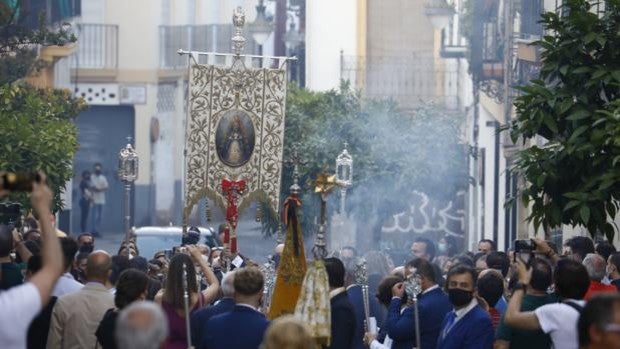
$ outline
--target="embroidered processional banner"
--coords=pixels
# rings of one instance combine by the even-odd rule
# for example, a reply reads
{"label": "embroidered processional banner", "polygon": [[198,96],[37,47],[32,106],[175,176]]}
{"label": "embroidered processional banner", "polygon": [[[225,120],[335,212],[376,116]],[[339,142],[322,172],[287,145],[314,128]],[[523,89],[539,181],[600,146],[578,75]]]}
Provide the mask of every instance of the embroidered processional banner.
{"label": "embroidered processional banner", "polygon": [[285,58],[276,65],[280,68],[245,67],[253,61],[242,56],[233,56],[233,63],[230,67],[192,63],[189,72],[189,92],[186,146],[185,196],[184,221],[185,223],[193,207],[201,198],[208,197],[224,210],[227,206],[226,197],[222,190],[222,180],[245,181],[244,193],[237,198],[237,206],[240,212],[252,201],[259,200],[268,204],[273,214],[277,217],[280,193],[287,79]]}

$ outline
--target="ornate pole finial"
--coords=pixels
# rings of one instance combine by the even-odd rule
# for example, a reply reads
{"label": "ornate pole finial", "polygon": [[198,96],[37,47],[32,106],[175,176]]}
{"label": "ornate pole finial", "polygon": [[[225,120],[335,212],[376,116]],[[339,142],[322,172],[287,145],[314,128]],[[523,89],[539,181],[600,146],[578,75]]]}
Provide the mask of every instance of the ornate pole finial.
{"label": "ornate pole finial", "polygon": [[290,188],[290,193],[296,195],[301,192],[301,188],[299,184],[299,176],[300,178],[299,169],[299,165],[305,166],[307,163],[307,161],[304,161],[299,153],[300,144],[295,142],[292,146],[292,153],[289,159],[285,160],[285,164],[289,166],[293,166],[293,183]]}
{"label": "ornate pole finial", "polygon": [[232,48],[235,55],[240,56],[244,48],[246,40],[243,35],[242,29],[245,23],[245,15],[244,11],[240,5],[233,12],[233,24],[235,28],[235,32],[232,38]]}

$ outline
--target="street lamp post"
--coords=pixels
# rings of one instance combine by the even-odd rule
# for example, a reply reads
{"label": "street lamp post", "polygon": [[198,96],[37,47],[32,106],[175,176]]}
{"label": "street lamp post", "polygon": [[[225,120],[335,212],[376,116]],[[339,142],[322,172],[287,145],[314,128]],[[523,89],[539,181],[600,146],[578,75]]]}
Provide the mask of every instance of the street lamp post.
{"label": "street lamp post", "polygon": [[[303,40],[303,36],[295,27],[295,23],[291,20],[289,28],[284,37],[285,44],[287,49],[287,54],[291,56],[298,54],[296,51],[298,47]],[[291,80],[294,81],[300,82],[299,75],[299,62],[293,62],[290,66],[290,72]]]}
{"label": "street lamp post", "polygon": [[344,145],[344,149],[338,156],[336,160],[336,180],[340,188],[340,214],[345,216],[345,201],[347,189],[352,185],[352,175],[353,161],[352,157],[348,152],[347,148],[347,144],[345,141]]}
{"label": "street lamp post", "polygon": [[425,6],[425,13],[428,18],[435,29],[440,30],[444,28],[449,24],[455,13],[454,8],[445,1],[447,0],[430,0]]}
{"label": "street lamp post", "polygon": [[260,0],[256,8],[256,13],[257,13],[255,21],[249,24],[249,30],[253,38],[258,45],[258,55],[261,56],[263,55],[263,46],[264,44],[270,36],[273,30],[273,24],[267,20],[265,10],[266,12],[266,7],[264,4],[264,0]]}
{"label": "street lamp post", "polygon": [[126,146],[120,150],[118,157],[118,173],[119,179],[124,183],[124,202],[123,211],[125,235],[125,243],[127,244],[130,239],[130,224],[131,214],[130,210],[131,200],[131,196],[130,198],[132,184],[134,183],[138,176],[139,159],[137,154],[131,144],[131,138],[128,136],[128,142]]}

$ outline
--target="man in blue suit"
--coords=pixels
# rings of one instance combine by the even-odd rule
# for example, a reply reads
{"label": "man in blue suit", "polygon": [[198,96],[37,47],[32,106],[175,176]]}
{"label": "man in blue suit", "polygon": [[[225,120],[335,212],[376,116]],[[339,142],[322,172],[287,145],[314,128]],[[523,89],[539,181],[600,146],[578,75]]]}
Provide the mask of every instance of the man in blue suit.
{"label": "man in blue suit", "polygon": [[191,314],[191,327],[192,345],[197,348],[202,341],[203,334],[208,332],[206,325],[207,321],[214,316],[232,311],[235,307],[234,294],[234,275],[235,271],[233,270],[225,275],[222,280],[221,286],[223,297],[219,302],[214,305],[206,307]]}
{"label": "man in blue suit", "polygon": [[462,265],[456,265],[450,269],[447,276],[446,287],[449,299],[455,309],[448,313],[443,322],[436,349],[489,349],[493,347],[494,333],[492,322],[490,317],[486,311],[480,306],[474,296],[475,287],[477,279],[476,273],[473,268]]}
{"label": "man in blue suit", "polygon": [[[443,320],[446,314],[452,310],[452,305],[447,296],[437,284],[437,276],[432,264],[424,258],[417,258],[407,264],[407,271],[414,270],[420,277],[421,294],[418,296],[419,324],[421,348],[435,348]],[[409,349],[416,346],[415,322],[414,309],[413,305],[408,306],[401,314],[401,300],[404,295],[404,288],[403,283],[398,283],[392,289],[392,299],[388,309],[388,314],[386,322],[387,333],[393,341],[391,349]]]}
{"label": "man in blue suit", "polygon": [[264,278],[262,273],[257,267],[245,267],[236,270],[233,282],[235,294],[234,298],[236,304],[232,311],[212,317],[206,324],[207,332],[202,334],[203,338],[200,345],[200,349],[226,349],[230,348],[241,349],[258,349],[269,324],[264,314],[260,313],[257,309],[261,303],[263,294]]}
{"label": "man in blue suit", "polygon": [[356,320],[355,313],[344,286],[345,269],[341,260],[337,258],[326,258],[324,261],[327,273],[330,290],[331,324],[331,343],[328,349],[351,349],[356,333]]}
{"label": "man in blue suit", "polygon": [[[364,338],[364,328],[365,316],[363,291],[361,285],[357,284],[356,275],[358,264],[358,259],[354,257],[341,257],[345,268],[345,280],[346,292],[353,308],[356,318],[355,333],[351,349],[364,349],[363,336]],[[369,307],[372,300],[376,302],[376,298],[369,295]]]}

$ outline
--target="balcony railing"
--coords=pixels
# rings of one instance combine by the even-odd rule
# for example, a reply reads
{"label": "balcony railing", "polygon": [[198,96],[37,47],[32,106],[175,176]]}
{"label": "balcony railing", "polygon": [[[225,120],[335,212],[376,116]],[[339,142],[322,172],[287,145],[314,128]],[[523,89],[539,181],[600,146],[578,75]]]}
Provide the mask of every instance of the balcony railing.
{"label": "balcony railing", "polygon": [[118,66],[118,25],[92,24],[79,24],[76,29],[77,43],[76,53],[72,57],[71,64],[72,68],[89,69],[116,69]]}
{"label": "balcony railing", "polygon": [[[180,56],[176,53],[178,49],[195,51],[231,53],[231,45],[232,29],[231,25],[215,24],[209,25],[193,25],[171,26],[159,26],[160,52],[160,68],[165,69],[172,69],[183,68],[187,66],[187,56]],[[245,53],[255,53],[256,44],[251,38],[246,29],[244,33],[246,40]],[[198,59],[205,59],[202,56]],[[206,63],[201,60],[200,63]]]}
{"label": "balcony railing", "polygon": [[431,56],[421,55],[414,55],[410,57],[385,57],[341,56],[341,79],[349,81],[354,88],[361,89],[364,95],[371,98],[393,98],[406,107],[411,107],[423,101],[428,102],[432,101],[449,109],[456,109],[461,105],[458,98],[459,80],[458,71],[454,65],[436,65],[436,60]]}

